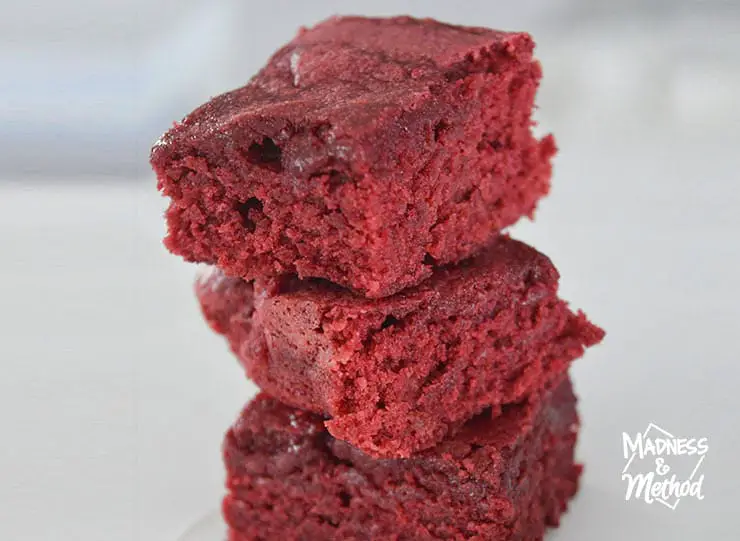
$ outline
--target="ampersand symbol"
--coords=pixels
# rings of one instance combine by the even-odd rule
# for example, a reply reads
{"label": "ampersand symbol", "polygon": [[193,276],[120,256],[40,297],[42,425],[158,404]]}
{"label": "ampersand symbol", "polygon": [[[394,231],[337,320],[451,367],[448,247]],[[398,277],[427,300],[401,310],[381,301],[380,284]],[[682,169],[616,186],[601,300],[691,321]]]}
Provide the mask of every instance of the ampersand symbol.
{"label": "ampersand symbol", "polygon": [[663,476],[667,474],[670,470],[670,466],[668,466],[663,458],[657,458],[656,461],[656,473],[661,476]]}

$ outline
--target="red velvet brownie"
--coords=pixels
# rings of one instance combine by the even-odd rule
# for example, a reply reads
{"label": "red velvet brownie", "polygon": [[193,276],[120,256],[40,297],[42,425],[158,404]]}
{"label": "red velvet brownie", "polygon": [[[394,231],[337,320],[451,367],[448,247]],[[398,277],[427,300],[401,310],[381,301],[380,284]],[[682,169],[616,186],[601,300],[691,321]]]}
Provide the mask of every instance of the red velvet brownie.
{"label": "red velvet brownie", "polygon": [[579,423],[571,383],[567,379],[551,394],[541,399],[505,407],[501,415],[493,417],[487,411],[471,420],[458,434],[434,448],[407,459],[374,459],[327,433],[318,415],[288,407],[263,393],[253,400],[227,435],[224,447],[228,491],[223,507],[231,541],[365,540],[412,541],[432,540],[541,541],[547,526],[556,526],[571,497],[576,494],[581,467],[573,461]]}
{"label": "red velvet brownie", "polygon": [[242,279],[226,277],[217,271],[199,282],[196,289],[207,319],[215,330],[225,335],[250,376],[263,390],[287,404],[328,416],[326,426],[333,436],[345,440],[373,456],[403,457],[436,444],[485,408],[518,401],[560,377],[585,348],[602,340],[603,332],[580,313],[573,313],[557,295],[558,274],[548,258],[524,244],[502,236],[480,255],[457,265],[437,269],[432,277],[418,286],[384,299],[368,300],[326,282],[294,280],[269,297]]}
{"label": "red velvet brownie", "polygon": [[218,265],[228,274],[250,279],[290,274],[327,279],[371,298],[385,297],[420,282],[431,274],[433,265],[456,262],[479,251],[501,229],[534,212],[536,203],[548,190],[555,144],[550,136],[538,141],[531,132],[531,112],[542,69],[533,56],[534,43],[528,34],[456,26],[405,17],[382,19],[346,17],[330,19],[297,35],[294,40],[279,50],[247,85],[210,100],[164,134],[152,150],[151,161],[163,193],[169,197],[167,247],[188,260]]}

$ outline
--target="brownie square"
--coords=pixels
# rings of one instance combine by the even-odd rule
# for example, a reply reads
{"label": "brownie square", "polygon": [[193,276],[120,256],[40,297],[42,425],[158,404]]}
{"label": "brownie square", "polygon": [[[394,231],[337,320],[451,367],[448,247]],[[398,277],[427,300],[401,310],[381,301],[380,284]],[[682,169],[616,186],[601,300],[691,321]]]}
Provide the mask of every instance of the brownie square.
{"label": "brownie square", "polygon": [[453,263],[476,253],[501,230],[534,211],[537,202],[548,190],[555,144],[550,136],[538,141],[531,132],[531,112],[542,69],[533,56],[534,43],[528,34],[447,25],[429,19],[341,17],[304,30],[271,57],[268,63],[247,85],[210,100],[164,134],[152,149],[151,160],[161,191],[169,198],[167,248],[189,260],[217,265],[231,275],[250,279],[295,274],[326,279],[370,298],[389,296],[430,276],[434,265]]}
{"label": "brownie square", "polygon": [[253,400],[227,435],[224,447],[228,493],[222,505],[231,541],[364,540],[422,541],[435,539],[497,541],[541,541],[547,526],[556,526],[571,497],[576,493],[581,467],[573,461],[579,424],[574,395],[568,378],[551,394],[520,404],[506,406],[498,417],[485,412],[473,419],[457,435],[442,442],[438,447],[406,459],[373,459],[345,442],[333,438],[325,429],[319,416],[289,407],[263,393]]}
{"label": "brownie square", "polygon": [[449,267],[437,269],[431,278],[416,287],[379,300],[368,300],[326,282],[292,280],[270,297],[248,282],[213,271],[198,281],[196,289],[205,317],[217,332],[224,334],[250,376],[264,391],[288,404],[326,416],[326,427],[334,437],[345,440],[373,456],[401,458],[436,444],[485,408],[516,402],[558,380],[585,348],[602,340],[603,331],[589,322],[582,313],[573,313],[557,295],[558,273],[548,258],[523,243],[502,236],[477,257]]}

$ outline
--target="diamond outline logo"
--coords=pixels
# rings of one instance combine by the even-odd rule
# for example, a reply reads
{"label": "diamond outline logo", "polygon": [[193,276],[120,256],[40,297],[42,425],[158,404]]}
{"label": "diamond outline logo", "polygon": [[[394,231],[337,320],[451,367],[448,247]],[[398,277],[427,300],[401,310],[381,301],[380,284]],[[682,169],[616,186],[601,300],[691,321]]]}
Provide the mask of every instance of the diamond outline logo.
{"label": "diamond outline logo", "polygon": [[[677,440],[676,436],[654,423],[650,422],[645,430],[639,435],[643,440],[647,440],[651,431],[655,431],[660,433],[665,437],[671,440]],[[706,457],[707,448],[704,453],[697,453],[698,459],[691,473],[686,482],[691,483],[694,479]],[[655,497],[653,500],[674,511],[675,511],[683,496],[677,495],[675,500],[672,504],[661,497]],[[632,451],[622,472],[622,480],[626,474],[630,475],[628,471],[633,463],[638,454],[637,446],[635,446]],[[630,499],[629,488],[626,499]],[[624,433],[623,438],[628,435]],[[703,499],[702,495],[699,499]]]}

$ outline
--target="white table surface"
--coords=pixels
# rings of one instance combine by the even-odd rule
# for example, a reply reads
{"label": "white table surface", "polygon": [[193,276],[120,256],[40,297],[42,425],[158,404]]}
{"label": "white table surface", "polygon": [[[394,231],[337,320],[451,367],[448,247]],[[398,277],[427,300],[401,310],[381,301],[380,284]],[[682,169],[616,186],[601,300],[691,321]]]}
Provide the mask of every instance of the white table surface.
{"label": "white table surface", "polygon": [[[0,381],[2,440],[0,451],[0,539],[99,541],[175,539],[188,524],[218,505],[223,485],[219,451],[221,435],[253,391],[222,343],[201,321],[191,289],[194,267],[180,262],[161,247],[163,203],[150,178],[124,183],[13,182],[0,184],[0,251],[4,261],[0,292],[0,344],[4,373]],[[607,340],[578,363],[574,371],[585,421],[580,453],[587,465],[584,490],[553,540],[736,540],[737,467],[740,358],[740,251],[738,247],[740,195],[736,182],[737,150],[729,147],[731,133],[715,130],[643,130],[637,139],[627,123],[608,132],[583,130],[561,137],[554,192],[543,204],[536,223],[521,223],[516,233],[552,257],[562,274],[562,294],[608,330]],[[705,501],[683,501],[677,511],[623,500],[621,431],[639,431],[652,421],[685,436],[708,435],[712,446],[705,463]]]}
{"label": "white table surface", "polygon": [[[619,98],[641,88],[621,78],[620,56],[604,46],[598,59],[600,88],[585,88],[591,70],[574,75],[583,97],[572,111],[558,108],[558,89],[545,90],[541,103],[557,130],[560,147],[552,195],[542,203],[536,223],[522,222],[514,233],[550,256],[562,272],[561,293],[609,331],[606,340],[573,369],[584,419],[580,453],[587,466],[582,493],[552,541],[736,540],[739,470],[740,370],[740,190],[737,177],[740,151],[736,95],[737,74],[698,60],[705,77],[686,76],[671,92],[657,91],[638,107],[621,103]],[[222,434],[255,388],[245,380],[221,339],[211,333],[201,319],[191,290],[194,268],[167,254],[162,245],[164,201],[156,193],[153,179],[76,181],[49,178],[0,180],[0,252],[4,264],[0,284],[0,426],[0,540],[16,541],[166,541],[176,539],[191,523],[218,506],[223,490],[219,449]],[[643,430],[650,421],[686,437],[709,436],[711,448],[704,463],[706,500],[682,502],[677,511],[623,499],[621,433]],[[554,71],[574,70],[565,54],[547,64]]]}

